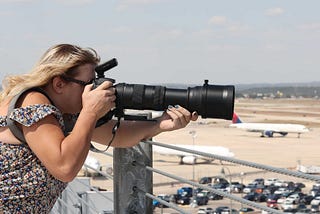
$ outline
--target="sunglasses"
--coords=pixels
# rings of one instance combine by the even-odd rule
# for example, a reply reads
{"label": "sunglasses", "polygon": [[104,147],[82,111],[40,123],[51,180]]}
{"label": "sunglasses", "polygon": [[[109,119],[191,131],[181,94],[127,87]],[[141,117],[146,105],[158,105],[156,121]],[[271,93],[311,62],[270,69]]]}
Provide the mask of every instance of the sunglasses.
{"label": "sunglasses", "polygon": [[66,81],[73,82],[78,84],[84,86],[91,84],[92,84],[94,79],[91,80],[87,82],[80,80],[67,76],[62,75],[61,78],[65,80]]}

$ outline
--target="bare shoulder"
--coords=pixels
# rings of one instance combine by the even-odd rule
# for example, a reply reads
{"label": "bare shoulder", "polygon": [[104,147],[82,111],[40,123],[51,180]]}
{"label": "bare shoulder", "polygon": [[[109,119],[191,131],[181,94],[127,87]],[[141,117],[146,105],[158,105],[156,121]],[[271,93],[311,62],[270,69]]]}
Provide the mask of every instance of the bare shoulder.
{"label": "bare shoulder", "polygon": [[24,93],[19,100],[17,104],[17,106],[23,107],[32,105],[37,104],[50,104],[50,102],[48,98],[43,94],[37,91],[30,91],[25,93]]}

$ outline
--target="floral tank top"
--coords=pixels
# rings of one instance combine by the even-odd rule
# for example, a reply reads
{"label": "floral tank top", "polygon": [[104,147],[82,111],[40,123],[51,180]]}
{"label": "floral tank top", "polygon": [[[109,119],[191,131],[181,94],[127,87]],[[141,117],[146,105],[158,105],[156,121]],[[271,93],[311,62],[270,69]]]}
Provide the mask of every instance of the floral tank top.
{"label": "floral tank top", "polygon": [[[27,144],[9,144],[4,142],[0,142],[0,213],[43,213],[49,213],[55,202],[61,193],[65,188],[67,184],[56,179],[51,175],[32,151]],[[54,115],[59,122],[64,131],[64,121],[61,113],[55,106],[48,104],[38,104],[25,107],[17,108],[9,115],[5,116],[0,116],[0,127],[6,127],[7,125],[6,119],[7,117],[25,126],[30,126],[49,115]]]}

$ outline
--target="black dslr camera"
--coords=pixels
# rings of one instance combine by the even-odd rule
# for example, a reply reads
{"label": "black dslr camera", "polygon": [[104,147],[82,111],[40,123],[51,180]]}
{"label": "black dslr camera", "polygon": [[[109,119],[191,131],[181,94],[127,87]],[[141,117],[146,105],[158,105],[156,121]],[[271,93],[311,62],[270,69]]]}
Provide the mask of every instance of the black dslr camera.
{"label": "black dslr camera", "polygon": [[[195,111],[204,118],[218,118],[230,120],[232,119],[234,110],[234,101],[235,87],[231,85],[209,85],[207,79],[202,86],[189,87],[186,89],[181,89],[167,88],[163,86],[158,86],[138,84],[119,83],[114,85],[116,92],[116,108],[105,116],[105,120],[110,120],[112,116],[123,117],[123,112],[125,109],[144,110],[150,110],[163,111],[170,105],[180,105],[187,109],[191,112]],[[106,80],[115,83],[115,79],[105,78],[104,72],[118,65],[118,61],[114,58],[96,67],[95,72],[97,73],[97,77],[94,81],[94,87],[96,87]]]}

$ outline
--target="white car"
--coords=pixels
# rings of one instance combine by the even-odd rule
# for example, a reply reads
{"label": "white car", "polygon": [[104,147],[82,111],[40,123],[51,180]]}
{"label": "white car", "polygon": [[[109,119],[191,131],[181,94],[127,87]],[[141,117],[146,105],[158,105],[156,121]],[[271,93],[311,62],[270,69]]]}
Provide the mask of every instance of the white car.
{"label": "white car", "polygon": [[282,180],[279,180],[279,179],[275,181],[274,184],[276,186],[281,187],[285,187],[286,185],[286,181]]}
{"label": "white car", "polygon": [[215,211],[211,208],[209,207],[203,207],[205,208],[200,208],[197,213],[198,214],[211,214]]}
{"label": "white car", "polygon": [[273,185],[280,179],[276,178],[269,178],[265,180],[264,185],[267,186]]}
{"label": "white car", "polygon": [[275,194],[281,194],[282,195],[283,194],[290,193],[290,189],[289,191],[288,189],[284,187],[281,187],[277,189],[274,193]]}
{"label": "white car", "polygon": [[284,203],[287,203],[298,204],[300,200],[300,198],[298,194],[293,194],[289,196],[288,196],[285,201]]}
{"label": "white car", "polygon": [[313,205],[320,205],[320,196],[315,197],[313,200],[312,200],[310,204]]}
{"label": "white car", "polygon": [[295,208],[295,205],[291,202],[286,201],[280,206],[284,209],[283,210],[291,209]]}
{"label": "white car", "polygon": [[286,199],[286,197],[282,196],[284,197],[280,197],[277,201],[277,204],[280,205],[284,203]]}

